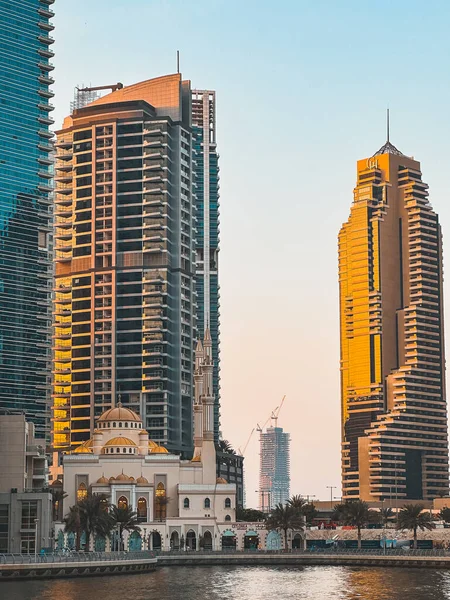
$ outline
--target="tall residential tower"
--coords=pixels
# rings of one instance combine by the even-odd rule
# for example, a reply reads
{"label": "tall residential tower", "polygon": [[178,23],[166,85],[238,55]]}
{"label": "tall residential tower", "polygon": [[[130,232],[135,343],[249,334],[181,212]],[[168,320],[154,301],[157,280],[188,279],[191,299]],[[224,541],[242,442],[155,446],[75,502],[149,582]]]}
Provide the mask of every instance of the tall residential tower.
{"label": "tall residential tower", "polygon": [[43,437],[47,432],[50,385],[50,325],[51,263],[49,251],[52,147],[49,127],[53,122],[50,114],[54,107],[48,101],[54,95],[48,88],[54,82],[50,74],[54,67],[49,61],[54,55],[51,49],[54,40],[49,34],[54,28],[49,19],[55,14],[50,10],[54,0],[11,0],[0,2],[0,261],[0,407],[13,412],[25,412],[27,420],[34,422],[37,436]]}
{"label": "tall residential tower", "polygon": [[220,319],[220,301],[218,277],[219,242],[219,177],[218,156],[216,144],[216,96],[213,90],[192,90],[192,125],[194,149],[195,153],[194,169],[196,181],[196,231],[196,276],[198,328],[199,338],[202,339],[208,326],[211,334],[214,367],[213,376],[213,388],[215,400],[214,411],[214,439],[218,443],[220,424],[220,339],[219,335]]}
{"label": "tall residential tower", "polygon": [[196,329],[195,312],[195,253],[190,82],[175,74],[121,88],[75,111],[57,134],[55,242],[56,248],[56,294],[55,298],[53,440],[55,448],[73,448],[91,437],[97,418],[119,398],[123,404],[139,413],[152,439],[173,451],[192,451],[192,401]]}
{"label": "tall residential tower", "polygon": [[356,186],[349,220],[342,226],[339,237],[339,270],[341,333],[342,470],[343,497],[367,500],[398,499],[430,499],[448,492],[448,450],[445,381],[442,280],[442,246],[440,224],[428,200],[427,185],[423,182],[419,162],[404,155],[389,142],[370,158],[358,161]]}

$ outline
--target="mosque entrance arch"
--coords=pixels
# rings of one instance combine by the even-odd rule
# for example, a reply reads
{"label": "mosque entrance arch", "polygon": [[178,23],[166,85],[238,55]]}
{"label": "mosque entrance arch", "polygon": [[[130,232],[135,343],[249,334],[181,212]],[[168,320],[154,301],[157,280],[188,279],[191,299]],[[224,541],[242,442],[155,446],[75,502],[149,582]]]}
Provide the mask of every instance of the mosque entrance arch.
{"label": "mosque entrance arch", "polygon": [[196,535],[194,531],[193,530],[189,530],[186,535],[186,548],[190,550],[196,550],[196,545],[197,547],[196,540]]}
{"label": "mosque entrance arch", "polygon": [[178,531],[173,531],[171,535],[170,544],[171,549],[174,550],[179,550],[180,548],[180,541]]}
{"label": "mosque entrance arch", "polygon": [[229,551],[236,550],[236,545],[237,545],[235,532],[227,530],[222,535],[222,550]]}
{"label": "mosque entrance arch", "polygon": [[128,541],[129,551],[140,551],[142,548],[142,539],[140,534],[138,531],[134,531],[130,536]]}
{"label": "mosque entrance arch", "polygon": [[259,537],[256,531],[250,530],[246,532],[244,539],[244,549],[251,550],[255,550],[258,548],[259,542]]}
{"label": "mosque entrance arch", "polygon": [[157,531],[152,531],[149,537],[149,549],[151,550],[160,551],[162,547],[162,541],[160,533]]}
{"label": "mosque entrance arch", "polygon": [[292,549],[300,549],[302,546],[302,539],[301,534],[297,533],[296,533],[293,538],[292,541]]}
{"label": "mosque entrance arch", "polygon": [[280,534],[276,531],[270,531],[267,536],[266,541],[266,549],[271,550],[281,550],[282,545],[281,538]]}
{"label": "mosque entrance arch", "polygon": [[203,537],[203,549],[207,551],[209,551],[213,549],[213,543],[212,536],[211,532],[208,530],[204,532]]}
{"label": "mosque entrance arch", "polygon": [[97,536],[95,539],[94,547],[96,552],[105,552],[106,548],[106,541],[105,537],[101,536]]}

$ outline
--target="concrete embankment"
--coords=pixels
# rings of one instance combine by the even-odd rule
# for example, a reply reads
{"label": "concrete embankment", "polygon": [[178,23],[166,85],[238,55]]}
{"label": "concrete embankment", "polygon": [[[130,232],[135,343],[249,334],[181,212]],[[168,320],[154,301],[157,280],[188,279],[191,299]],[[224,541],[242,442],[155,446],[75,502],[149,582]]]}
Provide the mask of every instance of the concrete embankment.
{"label": "concrete embankment", "polygon": [[156,568],[157,564],[157,558],[104,560],[45,562],[14,564],[0,564],[0,580],[23,579],[59,578],[87,576],[115,575],[150,572]]}
{"label": "concrete embankment", "polygon": [[382,567],[418,567],[450,569],[450,556],[386,555],[323,553],[296,553],[288,554],[278,553],[274,554],[266,553],[223,553],[211,554],[191,552],[180,554],[163,554],[158,557],[158,566],[225,566],[229,565],[252,566],[305,566],[312,565]]}

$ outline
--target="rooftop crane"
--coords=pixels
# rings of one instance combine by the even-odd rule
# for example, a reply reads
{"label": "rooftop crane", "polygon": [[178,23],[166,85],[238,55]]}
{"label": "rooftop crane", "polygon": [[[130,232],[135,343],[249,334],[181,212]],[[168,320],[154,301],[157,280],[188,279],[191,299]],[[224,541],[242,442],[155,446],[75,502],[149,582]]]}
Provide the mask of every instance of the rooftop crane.
{"label": "rooftop crane", "polygon": [[271,418],[272,421],[274,421],[274,427],[277,427],[277,423],[279,415],[280,412],[283,406],[286,396],[287,395],[284,395],[280,404],[272,413]]}
{"label": "rooftop crane", "polygon": [[242,456],[244,456],[249,443],[255,430],[255,428],[253,428],[246,442],[242,451],[240,447],[238,449],[238,453]]}
{"label": "rooftop crane", "polygon": [[109,85],[80,88],[75,88],[80,92],[102,91],[101,90],[109,89],[113,92],[124,87],[122,83],[118,82],[119,83]]}

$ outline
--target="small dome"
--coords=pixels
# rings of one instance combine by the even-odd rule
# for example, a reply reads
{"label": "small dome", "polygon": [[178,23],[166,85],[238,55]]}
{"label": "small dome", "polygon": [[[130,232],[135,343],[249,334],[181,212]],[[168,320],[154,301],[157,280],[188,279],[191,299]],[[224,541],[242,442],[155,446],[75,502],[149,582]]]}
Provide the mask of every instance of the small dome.
{"label": "small dome", "polygon": [[122,472],[122,473],[118,475],[115,479],[115,481],[118,481],[127,482],[131,481],[131,478],[126,475]]}
{"label": "small dome", "polygon": [[198,455],[193,457],[191,462],[201,462],[201,455]]}
{"label": "small dome", "polygon": [[148,445],[148,446],[150,450],[151,451],[159,446],[158,445],[158,444],[151,440],[149,440]]}
{"label": "small dome", "polygon": [[149,482],[146,478],[141,475],[141,476],[136,479],[137,484],[148,484]]}
{"label": "small dome", "polygon": [[106,443],[104,447],[115,446],[135,446],[136,448],[136,443],[131,440],[128,438],[122,436],[118,436],[113,438]]}
{"label": "small dome", "polygon": [[112,475],[109,479],[109,482],[113,482],[115,479],[114,475],[113,477]]}
{"label": "small dome", "polygon": [[149,451],[152,453],[169,453],[167,449],[167,448],[164,447],[159,445],[155,445],[157,446]]}
{"label": "small dome", "polygon": [[97,484],[109,484],[109,480],[103,475],[97,480]]}
{"label": "small dome", "polygon": [[98,422],[115,421],[130,421],[142,423],[142,419],[137,413],[132,410],[128,408],[123,407],[122,403],[119,402],[117,406],[107,410],[99,417]]}
{"label": "small dome", "polygon": [[227,484],[227,480],[222,477],[218,477],[216,480],[216,483],[219,484]]}
{"label": "small dome", "polygon": [[79,445],[81,446],[76,447],[73,451],[73,453],[92,453],[92,449],[90,448],[89,448],[83,444]]}

